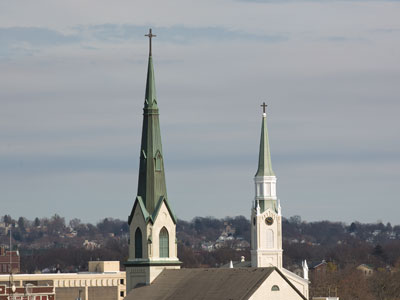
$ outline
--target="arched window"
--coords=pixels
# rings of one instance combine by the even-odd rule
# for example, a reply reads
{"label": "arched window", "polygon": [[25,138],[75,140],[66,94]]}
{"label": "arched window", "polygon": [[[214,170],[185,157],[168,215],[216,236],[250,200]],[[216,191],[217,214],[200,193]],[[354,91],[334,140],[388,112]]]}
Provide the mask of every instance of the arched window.
{"label": "arched window", "polygon": [[279,286],[275,285],[273,285],[271,289],[271,291],[279,291],[279,289],[280,291]]}
{"label": "arched window", "polygon": [[269,249],[274,248],[274,235],[272,230],[268,229],[266,232],[266,248]]}
{"label": "arched window", "polygon": [[164,227],[163,227],[160,232],[159,237],[159,257],[161,258],[165,258],[169,257],[169,235],[167,229]]}
{"label": "arched window", "polygon": [[141,228],[137,228],[135,234],[135,258],[142,258],[143,253],[142,252],[142,233],[140,229]]}

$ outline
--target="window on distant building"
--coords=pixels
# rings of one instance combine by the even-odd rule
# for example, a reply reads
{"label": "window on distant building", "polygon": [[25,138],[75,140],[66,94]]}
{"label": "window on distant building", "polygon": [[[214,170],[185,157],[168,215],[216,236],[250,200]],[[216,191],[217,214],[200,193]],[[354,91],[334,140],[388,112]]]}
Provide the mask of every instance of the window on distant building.
{"label": "window on distant building", "polygon": [[124,279],[120,279],[120,284],[123,285],[124,283]]}
{"label": "window on distant building", "polygon": [[273,285],[271,289],[271,291],[279,291],[279,289],[280,291],[279,286],[275,285]]}
{"label": "window on distant building", "polygon": [[165,258],[169,257],[169,235],[167,229],[164,227],[163,227],[160,232],[159,237],[159,255],[161,258]]}
{"label": "window on distant building", "polygon": [[140,229],[141,228],[137,228],[135,234],[135,258],[142,258],[142,233]]}
{"label": "window on distant building", "polygon": [[124,297],[124,291],[120,291],[120,296],[123,297]]}

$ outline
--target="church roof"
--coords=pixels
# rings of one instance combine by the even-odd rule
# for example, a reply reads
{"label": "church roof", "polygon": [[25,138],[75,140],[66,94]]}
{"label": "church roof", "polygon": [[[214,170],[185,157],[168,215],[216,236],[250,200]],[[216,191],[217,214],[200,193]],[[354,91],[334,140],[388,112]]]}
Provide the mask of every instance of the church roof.
{"label": "church roof", "polygon": [[267,125],[266,117],[266,113],[264,111],[262,119],[261,135],[260,142],[259,157],[258,168],[257,172],[255,176],[275,176],[275,175],[272,169],[272,168],[269,143]]}
{"label": "church roof", "polygon": [[267,278],[276,270],[304,300],[305,299],[301,294],[277,268],[271,267],[269,268],[235,268],[227,269],[223,268],[203,269],[166,269],[155,279],[151,285],[141,287],[134,289],[127,295],[126,300],[136,299],[147,300],[198,300],[202,299],[213,300],[222,300],[226,299],[233,300],[245,300],[250,298]]}
{"label": "church roof", "polygon": [[166,203],[165,204],[169,212],[174,223],[176,224],[177,220],[175,215],[172,210],[168,201],[165,197],[161,196],[153,212],[154,213],[150,215],[146,208],[141,196],[137,196],[133,207],[130,215],[128,219],[128,223],[130,224],[132,220],[134,214],[135,208],[136,208],[138,204],[143,215],[146,224],[151,221],[153,224],[157,217],[161,207],[162,203]]}

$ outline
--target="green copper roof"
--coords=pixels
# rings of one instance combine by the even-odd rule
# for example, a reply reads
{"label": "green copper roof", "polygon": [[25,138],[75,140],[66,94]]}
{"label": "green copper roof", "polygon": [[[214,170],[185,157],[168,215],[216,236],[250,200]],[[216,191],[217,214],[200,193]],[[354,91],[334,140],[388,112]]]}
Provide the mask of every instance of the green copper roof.
{"label": "green copper roof", "polygon": [[156,91],[155,87],[154,70],[152,57],[151,55],[149,56],[148,65],[147,80],[146,84],[145,101],[144,107],[146,108],[150,108],[157,109]]}
{"label": "green copper roof", "polygon": [[149,222],[155,223],[154,222],[158,216],[159,211],[163,202],[166,206],[169,212],[174,223],[175,225],[177,221],[177,220],[171,208],[167,199],[162,196],[158,201],[158,202],[151,216],[150,214],[149,214],[141,197],[142,196],[137,196],[133,207],[131,211],[131,213],[128,219],[128,224],[131,224],[132,219],[136,208],[138,204],[143,215],[146,224]]}
{"label": "green copper roof", "polygon": [[259,155],[258,169],[256,175],[254,176],[275,176],[275,175],[272,169],[270,153],[268,134],[266,118],[266,114],[263,114],[261,132],[260,146]]}
{"label": "green copper roof", "polygon": [[152,58],[153,57],[149,56],[146,88],[143,118],[142,136],[140,152],[140,162],[138,184],[138,191],[137,195],[140,196],[149,215],[153,215],[158,203],[161,198],[167,199],[167,195],[164,168],[162,147],[159,120],[159,110],[157,105],[155,87],[154,72]]}

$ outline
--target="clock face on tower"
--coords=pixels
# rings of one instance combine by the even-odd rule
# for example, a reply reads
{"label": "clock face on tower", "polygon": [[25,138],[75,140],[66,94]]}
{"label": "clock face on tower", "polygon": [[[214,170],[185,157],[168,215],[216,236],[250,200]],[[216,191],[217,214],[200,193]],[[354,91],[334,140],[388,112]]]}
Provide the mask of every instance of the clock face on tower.
{"label": "clock face on tower", "polygon": [[272,225],[273,223],[274,222],[272,217],[267,217],[265,221],[267,225]]}

